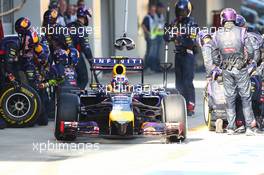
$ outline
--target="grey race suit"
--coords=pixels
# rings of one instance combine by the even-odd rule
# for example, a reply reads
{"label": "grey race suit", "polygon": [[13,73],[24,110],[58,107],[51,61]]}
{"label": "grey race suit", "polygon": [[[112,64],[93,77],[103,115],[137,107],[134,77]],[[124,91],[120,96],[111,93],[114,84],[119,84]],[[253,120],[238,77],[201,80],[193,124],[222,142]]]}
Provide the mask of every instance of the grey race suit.
{"label": "grey race suit", "polygon": [[252,32],[248,32],[248,36],[252,44],[252,46],[254,50],[254,60],[257,64],[258,63],[261,61],[261,51],[263,47],[263,40],[262,36],[256,33]]}
{"label": "grey race suit", "polygon": [[251,84],[249,75],[246,66],[247,60],[253,56],[254,51],[251,43],[248,37],[246,30],[243,28],[238,27],[232,24],[227,28],[225,28],[216,32],[214,37],[214,41],[217,49],[219,49],[223,65],[223,81],[225,90],[225,94],[227,106],[228,124],[227,129],[235,129],[236,110],[235,108],[237,93],[240,95],[242,101],[243,111],[246,123],[246,127],[251,127],[251,124],[254,120],[254,116],[252,108],[251,95],[250,88],[251,90]]}
{"label": "grey race suit", "polygon": [[218,50],[215,49],[215,45],[212,39],[211,41],[210,41],[202,46],[202,48],[201,48],[204,61],[204,64],[206,69],[207,77],[209,77],[211,72],[215,66],[213,65],[219,66],[220,63],[219,58],[219,54]]}
{"label": "grey race suit", "polygon": [[259,34],[251,32],[248,32],[248,35],[251,41],[252,45],[254,49],[254,59],[256,60],[254,60],[258,65],[259,67],[257,69],[257,75],[259,75],[263,80],[264,78],[264,74],[263,76],[264,68],[264,64],[261,65],[261,63],[264,63],[264,41],[263,37]]}

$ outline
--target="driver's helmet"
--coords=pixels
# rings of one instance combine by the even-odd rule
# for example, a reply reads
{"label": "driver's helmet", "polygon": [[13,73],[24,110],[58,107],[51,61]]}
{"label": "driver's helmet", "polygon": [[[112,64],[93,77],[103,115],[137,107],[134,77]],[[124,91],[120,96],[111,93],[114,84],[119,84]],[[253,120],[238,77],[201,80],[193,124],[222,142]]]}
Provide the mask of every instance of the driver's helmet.
{"label": "driver's helmet", "polygon": [[[128,79],[125,75],[118,74],[113,77],[111,82],[113,89],[117,89],[124,88],[128,85],[129,84]],[[126,89],[122,89],[124,90]]]}

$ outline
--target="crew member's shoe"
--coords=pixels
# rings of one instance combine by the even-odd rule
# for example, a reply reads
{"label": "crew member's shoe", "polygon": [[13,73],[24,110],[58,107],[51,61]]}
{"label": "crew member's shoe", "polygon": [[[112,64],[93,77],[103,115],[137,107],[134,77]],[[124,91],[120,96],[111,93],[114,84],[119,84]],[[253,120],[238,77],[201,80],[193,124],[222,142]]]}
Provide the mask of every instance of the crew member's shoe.
{"label": "crew member's shoe", "polygon": [[39,117],[37,121],[37,124],[40,126],[47,126],[48,124],[48,118],[47,114],[43,113],[39,116]]}
{"label": "crew member's shoe", "polygon": [[223,120],[221,119],[217,119],[215,123],[216,128],[215,131],[217,133],[223,133]]}
{"label": "crew member's shoe", "polygon": [[228,129],[226,131],[228,136],[229,135],[234,135],[235,133],[236,132],[232,129]]}
{"label": "crew member's shoe", "polygon": [[195,104],[191,102],[189,102],[187,106],[187,115],[190,116],[194,116],[194,112],[195,114],[194,110],[195,108]]}
{"label": "crew member's shoe", "polygon": [[7,126],[6,122],[2,119],[0,117],[0,129],[3,129],[7,127]]}
{"label": "crew member's shoe", "polygon": [[242,134],[240,133],[245,133],[246,131],[246,129],[244,125],[241,126],[236,129],[235,128],[235,133]]}
{"label": "crew member's shoe", "polygon": [[259,133],[259,130],[255,127],[251,128],[250,127],[246,128],[246,136],[254,136]]}

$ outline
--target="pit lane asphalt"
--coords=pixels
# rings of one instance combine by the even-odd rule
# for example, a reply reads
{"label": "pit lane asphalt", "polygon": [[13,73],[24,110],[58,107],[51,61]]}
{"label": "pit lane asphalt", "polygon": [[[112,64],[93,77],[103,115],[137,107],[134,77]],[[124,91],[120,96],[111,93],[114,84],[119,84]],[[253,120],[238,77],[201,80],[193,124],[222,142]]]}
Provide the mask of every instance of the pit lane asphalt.
{"label": "pit lane asphalt", "polygon": [[[212,132],[208,132],[204,126],[203,117],[202,102],[203,88],[205,83],[203,74],[197,74],[195,80],[197,104],[196,113],[195,117],[188,118],[188,123],[189,129],[188,138],[184,143],[178,144],[163,144],[164,139],[156,138],[139,138],[124,140],[93,138],[80,138],[74,143],[67,143],[65,144],[55,141],[53,134],[54,128],[54,122],[50,122],[48,127],[39,127],[19,129],[11,129],[0,130],[0,175],[19,175],[23,174],[32,175],[75,174],[125,174],[170,175],[197,174],[206,175],[211,174],[216,175],[220,174],[229,175],[238,174],[253,175],[264,174],[264,138],[262,135],[250,137],[243,135],[229,136],[225,134],[217,134]],[[157,74],[146,75],[146,83],[161,83],[161,75]],[[173,86],[173,76],[169,75],[169,86]],[[137,79],[135,74],[129,79],[133,82]],[[107,80],[107,75],[103,77]]]}

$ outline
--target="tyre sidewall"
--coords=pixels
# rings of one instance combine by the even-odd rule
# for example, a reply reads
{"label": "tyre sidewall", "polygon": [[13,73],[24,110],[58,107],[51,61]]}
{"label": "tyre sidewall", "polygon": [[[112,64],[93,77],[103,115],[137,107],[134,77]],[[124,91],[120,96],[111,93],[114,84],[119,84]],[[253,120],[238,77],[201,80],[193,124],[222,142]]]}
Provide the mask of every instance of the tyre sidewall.
{"label": "tyre sidewall", "polygon": [[[10,85],[5,88],[1,91],[0,104],[1,108],[0,110],[0,114],[2,117],[6,122],[9,128],[10,127],[26,127],[34,125],[40,114],[41,108],[41,103],[40,98],[36,91],[32,88],[24,84],[20,84],[22,85],[18,88],[14,88],[16,87]],[[26,116],[20,118],[16,118],[12,116],[9,114],[7,109],[6,108],[6,104],[9,97],[15,93],[19,93],[24,95],[28,100],[30,102],[30,106],[31,106]]]}

